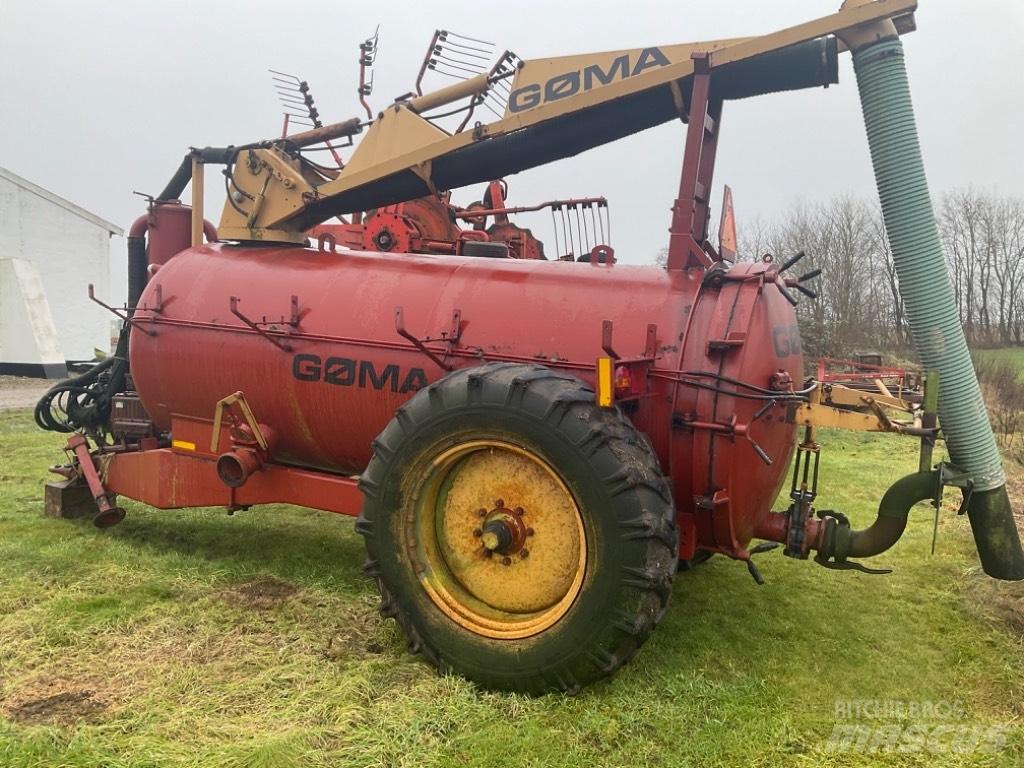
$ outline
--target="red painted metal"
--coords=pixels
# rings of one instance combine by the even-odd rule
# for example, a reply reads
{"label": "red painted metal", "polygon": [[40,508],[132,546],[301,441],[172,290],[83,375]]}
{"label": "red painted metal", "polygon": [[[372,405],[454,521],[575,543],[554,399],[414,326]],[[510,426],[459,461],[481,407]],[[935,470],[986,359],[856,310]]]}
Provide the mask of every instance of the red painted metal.
{"label": "red painted metal", "polygon": [[[191,246],[191,207],[176,200],[170,201],[151,201],[147,213],[137,218],[130,228],[128,238],[140,238],[148,235],[147,259],[150,265],[162,265],[175,255]],[[217,228],[210,222],[204,219],[203,228],[207,242],[216,242],[218,239]]]}
{"label": "red painted metal", "polygon": [[[773,285],[778,266],[768,263],[739,265],[725,275],[700,268],[672,270],[597,263],[546,262],[282,248],[210,245],[178,253],[148,284],[141,306],[154,306],[155,291],[162,293],[162,312],[140,309],[135,320],[156,335],[132,334],[130,353],[132,372],[141,399],[158,426],[197,448],[115,454],[106,477],[110,490],[158,506],[243,505],[281,501],[351,514],[359,508],[351,478],[370,460],[372,441],[413,393],[453,369],[494,361],[538,362],[593,382],[595,359],[603,353],[605,320],[614,328],[614,348],[641,391],[626,405],[635,424],[646,433],[673,484],[683,532],[683,557],[698,545],[740,556],[754,531],[766,518],[785,473],[794,442],[794,430],[781,403],[752,423],[764,402],[698,388],[700,384],[732,389],[694,374],[724,375],[767,389],[780,369],[799,382],[803,368],[793,310]],[[268,461],[237,489],[230,490],[216,478],[216,455],[206,456],[215,402],[241,389],[256,418],[277,436]],[[243,306],[256,329],[231,314],[232,296]],[[751,438],[773,459],[770,467],[757,456]]]}
{"label": "red painted metal", "polygon": [[877,365],[851,360],[832,358],[819,358],[817,368],[817,380],[821,382],[869,381],[876,379],[896,380],[903,385],[907,385],[911,374],[905,368]]}
{"label": "red painted metal", "polygon": [[218,478],[216,457],[200,457],[175,452],[169,449],[153,450],[118,454],[110,461],[106,485],[110,490],[157,508],[168,509],[202,506],[224,506],[231,510],[260,504],[289,503],[353,516],[358,515],[362,505],[362,497],[353,478],[271,464],[253,474],[242,487],[229,488]]}
{"label": "red painted metal", "polygon": [[707,252],[706,244],[710,209],[708,200],[711,190],[722,107],[722,100],[712,95],[709,53],[693,53],[695,71],[687,114],[688,124],[678,198],[674,202],[667,264],[669,269],[679,269],[685,266],[709,266],[713,261]]}

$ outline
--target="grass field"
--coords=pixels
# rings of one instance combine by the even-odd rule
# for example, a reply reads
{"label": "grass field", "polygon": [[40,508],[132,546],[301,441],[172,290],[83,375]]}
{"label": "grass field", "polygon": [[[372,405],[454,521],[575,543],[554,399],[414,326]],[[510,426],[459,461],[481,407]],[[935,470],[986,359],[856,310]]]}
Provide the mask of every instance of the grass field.
{"label": "grass field", "polygon": [[[614,678],[573,697],[554,695],[534,699],[479,691],[459,678],[444,678],[407,652],[395,626],[378,618],[372,585],[361,575],[362,545],[349,520],[297,508],[267,507],[229,517],[219,510],[159,512],[128,502],[125,523],[109,531],[39,515],[46,466],[60,459],[61,437],[37,432],[27,412],[0,413],[0,766],[219,766],[764,766],[1019,766],[1024,764],[1024,738],[1016,727],[1024,713],[1024,659],[1021,585],[994,584],[980,575],[966,521],[945,510],[935,558],[929,555],[932,524],[929,507],[916,509],[908,535],[874,564],[895,567],[890,577],[835,572],[768,553],[758,562],[768,584],[758,588],[741,564],[720,557],[677,579],[670,613],[636,659]],[[993,754],[831,752],[826,746],[841,707],[852,699],[946,704],[957,712],[954,725],[1010,725],[1006,747]],[[822,504],[847,511],[858,526],[866,524],[884,487],[915,466],[914,443],[899,438],[826,434]],[[908,725],[913,719],[891,717],[868,725]]]}
{"label": "grass field", "polygon": [[990,359],[1010,362],[1024,373],[1024,347],[1008,347],[1004,348],[976,350],[975,354],[983,359]]}

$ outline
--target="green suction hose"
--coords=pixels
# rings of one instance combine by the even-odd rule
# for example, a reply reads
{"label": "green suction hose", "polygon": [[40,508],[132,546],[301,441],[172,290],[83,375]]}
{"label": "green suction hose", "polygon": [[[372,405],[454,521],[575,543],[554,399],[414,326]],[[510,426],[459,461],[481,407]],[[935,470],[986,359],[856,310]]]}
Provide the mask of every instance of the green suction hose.
{"label": "green suction hose", "polygon": [[939,420],[953,463],[973,476],[974,486],[967,510],[984,571],[992,577],[1010,580],[1024,579],[1024,557],[1005,486],[1005,474],[958,315],[925,175],[904,60],[903,44],[898,37],[885,37],[854,48],[853,57],[871,155],[885,223],[914,345],[925,368],[940,373]]}

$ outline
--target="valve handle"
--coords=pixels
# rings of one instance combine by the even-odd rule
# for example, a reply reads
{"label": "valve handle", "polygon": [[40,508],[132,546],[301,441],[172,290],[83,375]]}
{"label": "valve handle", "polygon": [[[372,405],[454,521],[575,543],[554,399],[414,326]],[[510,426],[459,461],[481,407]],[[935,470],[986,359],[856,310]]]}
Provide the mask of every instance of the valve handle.
{"label": "valve handle", "polygon": [[805,251],[800,250],[781,265],[779,269],[779,273],[785,272],[805,257]]}
{"label": "valve handle", "polygon": [[812,280],[816,278],[820,275],[822,271],[820,268],[816,268],[802,275],[798,278],[798,282],[804,282]]}
{"label": "valve handle", "polygon": [[783,296],[791,305],[795,307],[798,303],[797,299],[787,290],[781,281],[776,282],[776,285],[779,291]]}

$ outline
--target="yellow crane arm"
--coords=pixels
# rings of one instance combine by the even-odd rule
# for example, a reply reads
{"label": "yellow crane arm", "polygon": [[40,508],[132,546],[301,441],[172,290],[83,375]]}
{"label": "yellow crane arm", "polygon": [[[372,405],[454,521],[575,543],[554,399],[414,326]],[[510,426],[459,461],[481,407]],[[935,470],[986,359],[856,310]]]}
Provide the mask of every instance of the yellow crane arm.
{"label": "yellow crane arm", "polygon": [[[307,229],[334,216],[415,198],[432,192],[457,188],[541,165],[687,115],[687,101],[696,64],[693,54],[707,54],[715,99],[737,99],[776,91],[829,85],[837,80],[836,54],[845,47],[837,36],[890,20],[899,32],[912,31],[916,0],[877,0],[847,7],[831,15],[761,36],[525,61],[514,71],[505,115],[489,124],[477,123],[453,134],[437,126],[423,113],[466,98],[480,97],[492,84],[494,75],[482,75],[438,91],[393,103],[372,122],[343,169],[329,174],[301,157],[294,137],[235,150],[229,161],[229,195],[218,231],[222,239],[304,242]],[[352,134],[352,120],[320,129],[324,136]],[[194,163],[201,164],[204,156],[196,154]]]}

